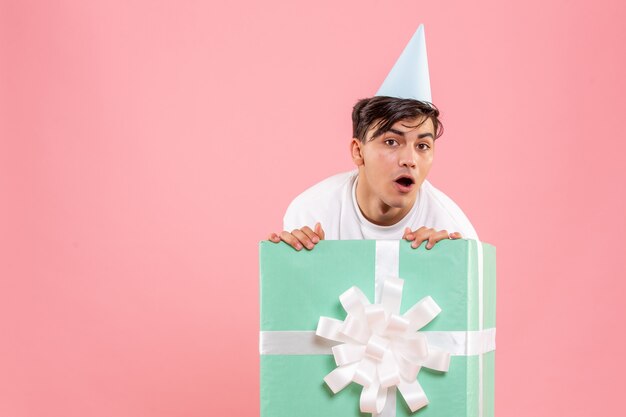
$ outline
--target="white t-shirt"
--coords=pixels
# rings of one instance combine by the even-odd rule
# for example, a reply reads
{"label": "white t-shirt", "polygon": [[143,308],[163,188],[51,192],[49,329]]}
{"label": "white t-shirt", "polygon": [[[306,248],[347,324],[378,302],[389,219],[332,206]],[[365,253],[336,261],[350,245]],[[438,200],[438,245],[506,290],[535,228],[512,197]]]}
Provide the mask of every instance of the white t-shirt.
{"label": "white t-shirt", "polygon": [[366,239],[377,240],[397,240],[402,238],[406,226],[414,231],[420,227],[425,226],[439,230],[446,230],[450,233],[459,231],[464,239],[478,239],[477,233],[461,209],[447,196],[426,181],[421,185],[415,204],[409,213],[396,224],[389,226],[380,226],[372,223],[363,216],[356,199],[356,185],[358,177],[358,169],[349,172],[338,174],[326,179],[306,190],[292,201],[287,210],[283,220],[283,230],[290,231],[308,226],[313,230],[315,223],[320,222],[325,233],[325,239],[334,240]]}

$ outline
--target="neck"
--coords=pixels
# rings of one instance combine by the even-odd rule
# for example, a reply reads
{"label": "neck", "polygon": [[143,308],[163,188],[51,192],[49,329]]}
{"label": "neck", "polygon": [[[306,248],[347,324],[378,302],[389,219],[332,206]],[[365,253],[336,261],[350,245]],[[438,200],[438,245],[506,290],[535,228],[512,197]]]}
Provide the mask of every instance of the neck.
{"label": "neck", "polygon": [[399,208],[390,206],[375,196],[368,190],[364,181],[358,181],[356,188],[356,198],[358,207],[365,218],[372,223],[381,226],[391,226],[397,223],[408,214],[413,206],[414,202],[406,207]]}

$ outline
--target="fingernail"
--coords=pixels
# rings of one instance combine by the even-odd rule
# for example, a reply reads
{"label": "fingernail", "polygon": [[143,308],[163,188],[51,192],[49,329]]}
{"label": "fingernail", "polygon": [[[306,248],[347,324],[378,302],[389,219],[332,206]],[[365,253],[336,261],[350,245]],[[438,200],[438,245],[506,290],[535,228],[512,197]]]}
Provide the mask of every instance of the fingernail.
{"label": "fingernail", "polygon": [[319,238],[314,236],[312,239],[312,240],[314,243],[318,243],[319,242]]}
{"label": "fingernail", "polygon": [[431,249],[432,247],[432,245],[431,244],[427,244],[426,247],[426,249]]}
{"label": "fingernail", "polygon": [[296,247],[297,251],[298,250],[302,249],[302,245],[299,243],[297,243],[295,247]]}

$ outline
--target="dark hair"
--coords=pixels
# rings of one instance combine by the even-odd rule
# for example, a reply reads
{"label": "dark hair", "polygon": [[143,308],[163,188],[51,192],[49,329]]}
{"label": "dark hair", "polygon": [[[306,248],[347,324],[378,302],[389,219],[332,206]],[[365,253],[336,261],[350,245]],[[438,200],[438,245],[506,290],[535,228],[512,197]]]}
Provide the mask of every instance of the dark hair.
{"label": "dark hair", "polygon": [[411,99],[405,99],[383,96],[376,96],[376,97],[361,99],[355,105],[352,112],[353,130],[353,137],[358,138],[361,142],[365,142],[367,132],[374,124],[377,129],[374,133],[374,137],[386,132],[398,121],[406,119],[413,119],[424,115],[424,118],[420,125],[430,118],[433,124],[435,132],[435,139],[439,137],[443,134],[443,126],[440,120],[438,119],[439,111],[435,106],[430,103]]}

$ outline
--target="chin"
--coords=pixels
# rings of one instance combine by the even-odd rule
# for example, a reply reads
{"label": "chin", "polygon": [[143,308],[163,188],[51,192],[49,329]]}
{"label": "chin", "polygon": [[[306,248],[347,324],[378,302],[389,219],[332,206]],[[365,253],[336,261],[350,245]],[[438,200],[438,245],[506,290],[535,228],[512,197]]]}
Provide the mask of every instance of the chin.
{"label": "chin", "polygon": [[398,199],[397,197],[395,198],[387,199],[385,202],[389,207],[397,209],[403,209],[410,205],[410,200],[409,198],[403,199],[405,198]]}

